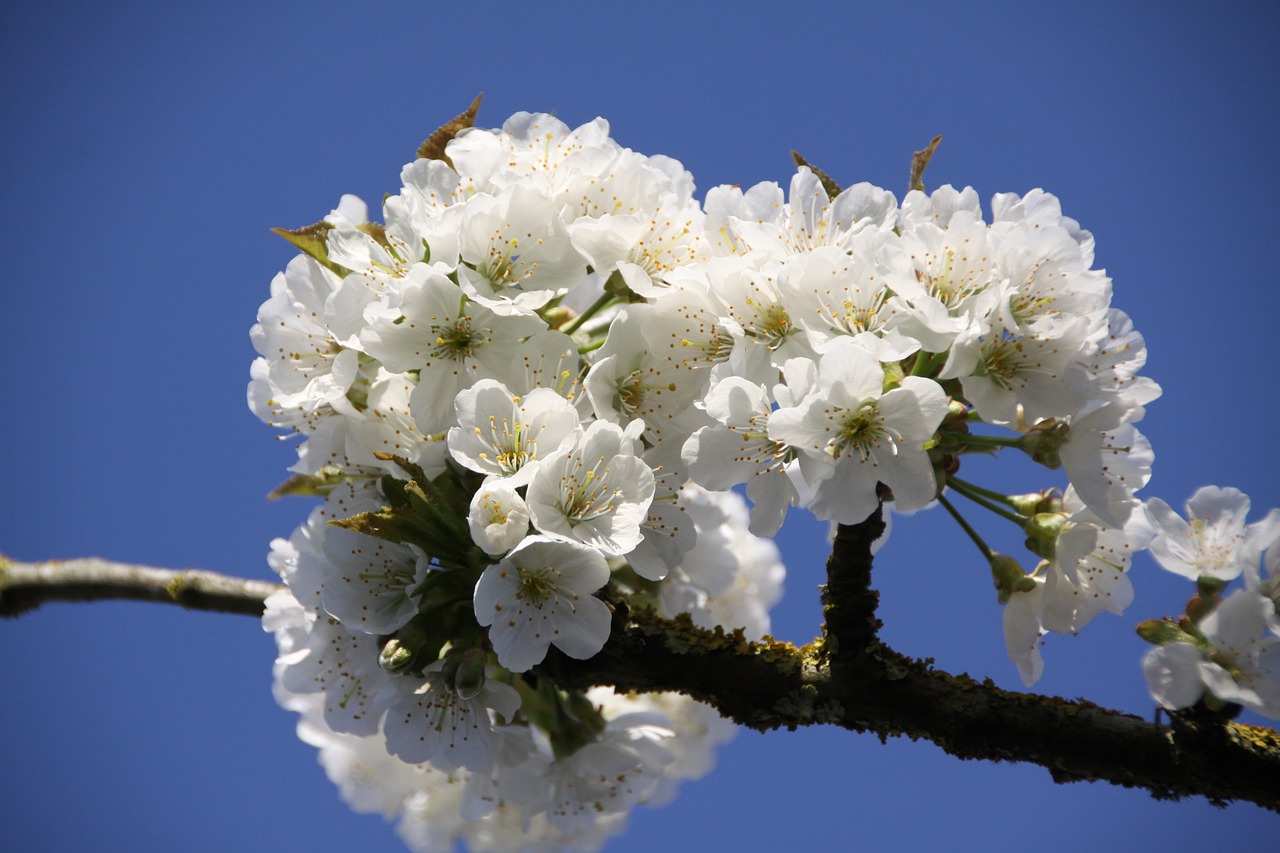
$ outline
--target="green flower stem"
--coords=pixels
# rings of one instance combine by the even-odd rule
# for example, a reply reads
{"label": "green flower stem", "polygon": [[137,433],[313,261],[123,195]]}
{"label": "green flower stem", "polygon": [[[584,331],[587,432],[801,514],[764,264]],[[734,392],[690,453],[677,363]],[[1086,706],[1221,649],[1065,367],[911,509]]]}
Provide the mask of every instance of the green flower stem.
{"label": "green flower stem", "polygon": [[605,339],[601,338],[578,348],[578,354],[585,354],[601,348],[605,344]]}
{"label": "green flower stem", "polygon": [[995,554],[981,537],[944,495],[939,495],[938,500],[944,508],[956,521],[979,549],[988,561],[994,560]]}
{"label": "green flower stem", "polygon": [[948,477],[948,486],[975,503],[992,512],[1016,524],[1020,529],[1025,527],[1028,519],[1011,512],[987,499],[981,493],[972,491],[967,483]]}
{"label": "green flower stem", "polygon": [[574,334],[584,323],[604,309],[617,302],[619,298],[615,293],[605,292],[590,306],[581,314],[560,330],[567,334]]}
{"label": "green flower stem", "polygon": [[947,475],[947,483],[957,486],[973,493],[1016,509],[1014,504],[1009,495],[985,488],[953,475]]}
{"label": "green flower stem", "polygon": [[957,443],[961,443],[981,447],[1010,447],[1021,448],[1023,437],[992,436],[976,434],[965,434],[957,438]]}
{"label": "green flower stem", "polygon": [[944,363],[948,353],[927,353],[922,350],[918,354],[916,358],[910,375],[915,376],[930,376]]}

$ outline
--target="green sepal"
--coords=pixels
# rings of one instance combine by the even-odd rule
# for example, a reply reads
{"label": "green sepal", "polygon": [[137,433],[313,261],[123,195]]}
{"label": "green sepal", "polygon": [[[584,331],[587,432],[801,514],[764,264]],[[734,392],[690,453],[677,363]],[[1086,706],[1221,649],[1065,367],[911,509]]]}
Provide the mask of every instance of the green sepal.
{"label": "green sepal", "polygon": [[1207,599],[1216,601],[1227,584],[1227,582],[1218,578],[1208,575],[1202,575],[1197,578],[1196,583],[1199,595]]}
{"label": "green sepal", "polygon": [[556,728],[558,722],[554,697],[555,686],[549,678],[524,675],[515,678],[513,685],[517,690],[521,698],[521,714],[532,724],[549,733]]}
{"label": "green sepal", "polygon": [[604,293],[624,297],[629,299],[635,295],[626,284],[620,272],[615,269],[607,278],[603,286]]}
{"label": "green sepal", "polygon": [[556,730],[549,732],[549,738],[553,753],[558,760],[569,757],[583,747],[596,742],[605,728],[606,723],[598,707],[591,703],[584,694],[578,691],[558,691],[560,724]]}
{"label": "green sepal", "polygon": [[346,277],[351,271],[329,260],[327,245],[327,236],[334,226],[328,222],[322,221],[305,227],[291,230],[278,228],[269,229],[274,233],[284,238],[297,248],[340,277]]}
{"label": "green sepal", "polygon": [[445,655],[445,664],[443,673],[446,683],[451,685],[459,697],[465,700],[473,698],[482,690],[486,682],[489,654],[477,646],[463,648],[453,648]]}

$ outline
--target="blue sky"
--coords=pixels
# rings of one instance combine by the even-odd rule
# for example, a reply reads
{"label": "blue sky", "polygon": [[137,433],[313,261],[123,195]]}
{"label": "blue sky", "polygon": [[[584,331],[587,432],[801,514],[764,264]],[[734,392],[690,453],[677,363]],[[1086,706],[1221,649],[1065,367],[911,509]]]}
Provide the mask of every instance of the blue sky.
{"label": "blue sky", "polygon": [[[1097,238],[1097,258],[1115,280],[1115,300],[1147,335],[1150,373],[1166,389],[1141,426],[1156,448],[1156,473],[1147,492],[1178,506],[1201,484],[1234,485],[1254,497],[1255,516],[1280,503],[1275,262],[1277,11],[1273,4],[809,3],[790,12],[768,3],[527,4],[315,3],[7,3],[0,12],[0,153],[3,359],[1,432],[8,480],[0,493],[0,551],[26,560],[87,555],[267,578],[266,547],[306,517],[304,501],[265,503],[294,453],[246,410],[250,324],[291,249],[267,229],[313,223],[349,191],[377,203],[425,135],[485,90],[480,124],[493,127],[517,109],[554,111],[571,125],[604,115],[623,145],[681,159],[700,186],[788,179],[793,147],[846,184],[866,179],[902,194],[911,152],[939,133],[945,137],[926,182],[975,185],[981,196],[1046,187]],[[348,812],[269,691],[273,644],[250,619],[137,604],[55,605],[0,626],[0,823],[11,851],[402,850],[390,825]],[[1172,846],[1266,850],[1280,820],[1254,807],[1155,802],[1146,794],[1096,785],[1055,786],[1039,767],[961,763],[929,745],[816,730],[766,735],[744,732],[721,753],[719,769],[660,810],[641,809],[611,850],[933,849],[1154,850]],[[1017,689],[985,566],[941,512],[902,520],[876,567],[887,640],[901,650]],[[1191,588],[1141,558],[1132,572],[1138,598],[1124,617],[1102,616],[1078,638],[1050,637],[1040,690],[1149,715],[1134,623],[1180,610]],[[823,529],[796,513],[780,537],[790,572],[774,633],[802,643],[818,632]],[[1025,470],[1019,489],[1054,484]]]}

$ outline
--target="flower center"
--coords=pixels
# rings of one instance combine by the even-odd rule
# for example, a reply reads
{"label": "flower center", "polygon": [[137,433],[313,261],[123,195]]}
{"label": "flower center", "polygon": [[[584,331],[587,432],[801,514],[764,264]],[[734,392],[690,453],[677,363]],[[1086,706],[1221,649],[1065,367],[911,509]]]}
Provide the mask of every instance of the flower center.
{"label": "flower center", "polygon": [[535,606],[541,606],[555,592],[556,587],[550,576],[553,570],[550,566],[539,569],[519,568],[519,587],[516,592],[517,599],[527,602]]}
{"label": "flower center", "polygon": [[856,409],[844,410],[840,419],[840,426],[833,445],[833,454],[837,457],[856,454],[865,462],[874,450],[880,446],[883,440],[889,447],[892,454],[896,455],[902,436],[885,425],[874,402],[866,402]]}

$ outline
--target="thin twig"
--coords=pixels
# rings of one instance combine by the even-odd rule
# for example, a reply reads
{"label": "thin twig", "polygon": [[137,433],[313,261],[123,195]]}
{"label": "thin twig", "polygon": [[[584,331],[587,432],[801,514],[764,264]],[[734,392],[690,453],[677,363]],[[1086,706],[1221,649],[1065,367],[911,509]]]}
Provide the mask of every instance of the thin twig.
{"label": "thin twig", "polygon": [[270,582],[232,577],[205,570],[170,570],[115,562],[99,558],[86,558],[36,563],[23,563],[0,558],[0,616],[13,617],[53,601],[87,601],[113,599],[148,601],[177,604],[189,609],[262,616],[265,598],[284,587]]}

